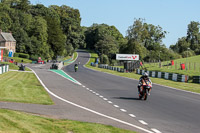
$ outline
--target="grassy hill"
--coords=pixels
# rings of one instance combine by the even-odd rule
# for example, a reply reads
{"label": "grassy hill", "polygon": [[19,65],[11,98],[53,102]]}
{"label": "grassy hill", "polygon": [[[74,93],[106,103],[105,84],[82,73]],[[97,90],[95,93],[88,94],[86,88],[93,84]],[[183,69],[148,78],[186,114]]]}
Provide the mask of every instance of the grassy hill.
{"label": "grassy hill", "polygon": [[[200,55],[196,56],[174,60],[174,65],[168,65],[172,62],[170,61],[166,61],[161,63],[162,65],[161,69],[159,66],[159,63],[147,63],[143,65],[145,66],[147,70],[152,71],[157,71],[173,73],[177,73],[187,75],[191,77],[192,76],[196,76],[200,75]],[[181,65],[179,64],[185,64],[185,70],[181,70]]]}

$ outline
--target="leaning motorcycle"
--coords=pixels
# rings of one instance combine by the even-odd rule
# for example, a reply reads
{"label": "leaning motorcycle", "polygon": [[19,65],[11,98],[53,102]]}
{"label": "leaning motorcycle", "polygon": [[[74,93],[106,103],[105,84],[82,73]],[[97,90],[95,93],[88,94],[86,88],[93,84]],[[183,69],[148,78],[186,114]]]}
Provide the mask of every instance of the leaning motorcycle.
{"label": "leaning motorcycle", "polygon": [[140,88],[139,99],[142,99],[147,100],[149,90],[150,90],[152,86],[150,82],[146,80],[142,80],[142,84]]}

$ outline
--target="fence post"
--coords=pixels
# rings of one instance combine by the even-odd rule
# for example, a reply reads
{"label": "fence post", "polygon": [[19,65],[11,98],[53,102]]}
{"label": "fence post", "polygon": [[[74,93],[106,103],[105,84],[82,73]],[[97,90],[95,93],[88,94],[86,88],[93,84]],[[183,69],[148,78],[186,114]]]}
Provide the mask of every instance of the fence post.
{"label": "fence post", "polygon": [[191,70],[191,63],[189,61],[189,70]]}

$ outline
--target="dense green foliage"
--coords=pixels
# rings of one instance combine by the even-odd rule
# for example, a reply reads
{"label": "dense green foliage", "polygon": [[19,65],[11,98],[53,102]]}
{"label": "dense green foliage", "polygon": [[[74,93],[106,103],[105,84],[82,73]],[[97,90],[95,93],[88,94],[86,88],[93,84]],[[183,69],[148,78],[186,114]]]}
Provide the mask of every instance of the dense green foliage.
{"label": "dense green foliage", "polygon": [[124,43],[125,45],[126,40],[123,36],[117,29],[115,26],[109,26],[105,24],[94,24],[90,27],[85,29],[85,39],[87,46],[88,49],[90,49],[94,50],[98,53],[101,58],[100,58],[102,63],[108,62],[110,61],[103,61],[103,58],[107,59],[107,58],[111,59],[112,54],[120,53],[119,52],[120,48]]}
{"label": "dense green foliage", "polygon": [[133,24],[133,25],[128,28],[126,38],[124,38],[120,32],[113,26],[109,26],[105,24],[97,25],[99,24],[94,24],[90,27],[89,28],[85,28],[85,35],[87,47],[88,49],[92,49],[96,51],[100,57],[101,63],[109,63],[113,62],[112,59],[112,55],[117,53],[130,54],[139,54],[141,60],[149,61],[168,60],[177,58],[181,58],[178,54],[171,50],[167,49],[165,45],[162,43],[162,39],[166,37],[165,36],[167,32],[162,30],[163,29],[159,26],[155,26],[151,24],[144,23],[144,19],[136,19]]}
{"label": "dense green foliage", "polygon": [[127,36],[125,37],[121,34],[115,26],[110,26],[106,24],[94,24],[89,27],[80,27],[81,19],[79,10],[71,8],[65,5],[60,6],[54,5],[47,7],[41,4],[33,5],[32,6],[28,0],[0,0],[0,28],[5,32],[10,32],[10,30],[17,41],[17,45],[16,52],[21,53],[30,54],[30,59],[35,60],[41,57],[44,59],[51,59],[60,56],[71,56],[77,48],[85,48],[93,50],[97,52],[100,59],[101,63],[113,63],[114,55],[118,53],[129,54],[140,54],[140,60],[156,62],[160,60],[163,61],[200,54],[200,34],[199,29],[200,23],[192,21],[188,26],[187,36],[180,38],[176,44],[170,46],[169,50],[162,41],[168,33],[162,29],[162,27],[146,23],[144,19],[135,19],[132,25],[127,30]]}
{"label": "dense green foliage", "polygon": [[175,45],[171,45],[170,48],[176,52],[182,55],[182,57],[187,57],[195,55],[199,55],[200,53],[200,24],[199,22],[191,21],[190,24],[188,24],[187,36],[185,37],[179,38],[177,43]]}
{"label": "dense green foliage", "polygon": [[79,47],[85,45],[84,40],[84,35],[81,28],[80,23],[81,20],[79,11],[75,9],[71,8],[67,6],[51,6],[47,8],[43,5],[39,4],[35,5],[31,5],[28,0],[0,0],[0,28],[4,32],[12,32],[13,35],[17,42],[16,52],[29,54],[31,59],[34,59],[38,57],[42,57],[44,59],[48,59],[55,58],[58,56],[68,55],[72,55],[73,51]]}

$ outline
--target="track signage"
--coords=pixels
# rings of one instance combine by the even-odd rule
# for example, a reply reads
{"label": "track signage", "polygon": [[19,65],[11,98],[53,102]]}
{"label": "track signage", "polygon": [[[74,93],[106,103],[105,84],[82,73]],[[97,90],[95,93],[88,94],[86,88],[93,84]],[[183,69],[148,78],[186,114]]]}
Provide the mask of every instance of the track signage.
{"label": "track signage", "polygon": [[116,60],[139,60],[139,55],[135,54],[116,54]]}

